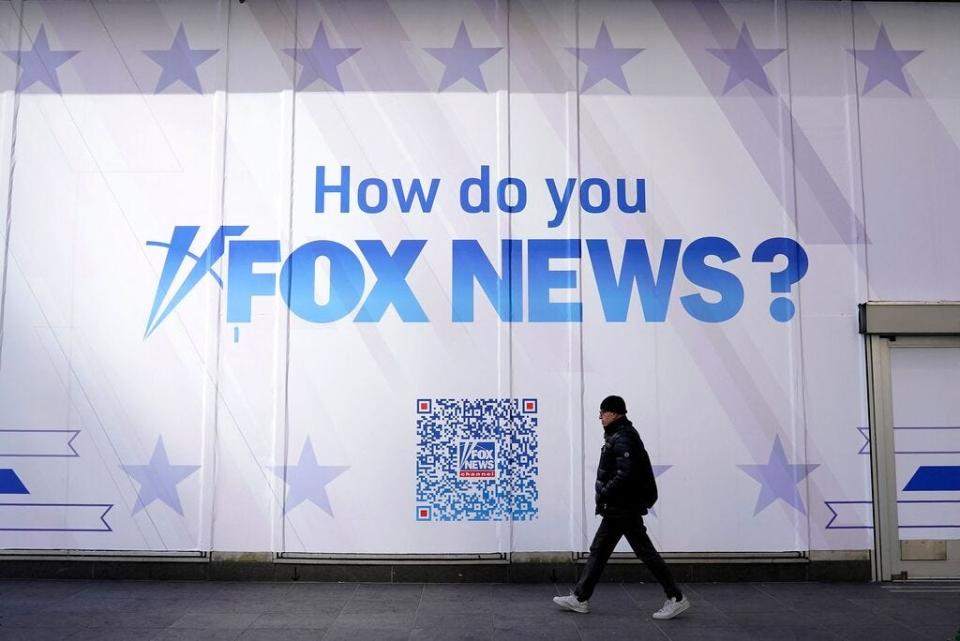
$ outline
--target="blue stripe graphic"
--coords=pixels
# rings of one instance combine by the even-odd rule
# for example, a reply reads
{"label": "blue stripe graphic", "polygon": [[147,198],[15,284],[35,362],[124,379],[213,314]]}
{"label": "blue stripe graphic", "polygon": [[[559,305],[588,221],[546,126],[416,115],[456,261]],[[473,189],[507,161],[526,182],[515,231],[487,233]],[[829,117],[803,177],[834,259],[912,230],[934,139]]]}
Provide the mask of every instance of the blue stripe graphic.
{"label": "blue stripe graphic", "polygon": [[904,491],[960,491],[960,466],[920,466],[916,472],[904,488]]}
{"label": "blue stripe graphic", "polygon": [[29,492],[23,483],[12,469],[0,469],[0,494],[29,494]]}

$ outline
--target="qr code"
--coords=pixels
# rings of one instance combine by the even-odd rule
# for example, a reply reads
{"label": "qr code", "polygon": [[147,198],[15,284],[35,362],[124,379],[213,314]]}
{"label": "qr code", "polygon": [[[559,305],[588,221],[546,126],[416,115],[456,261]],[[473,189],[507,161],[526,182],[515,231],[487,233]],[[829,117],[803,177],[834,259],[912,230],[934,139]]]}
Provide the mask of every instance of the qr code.
{"label": "qr code", "polygon": [[538,516],[538,472],[537,399],[418,399],[417,404],[417,463],[416,518],[422,521],[465,521],[532,520]]}

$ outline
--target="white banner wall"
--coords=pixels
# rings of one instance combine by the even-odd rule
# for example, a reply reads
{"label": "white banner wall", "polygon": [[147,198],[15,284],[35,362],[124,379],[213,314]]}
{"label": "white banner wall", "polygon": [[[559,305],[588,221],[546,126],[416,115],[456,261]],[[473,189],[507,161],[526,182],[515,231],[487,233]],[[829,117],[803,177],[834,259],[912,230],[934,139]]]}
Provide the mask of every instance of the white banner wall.
{"label": "white banner wall", "polygon": [[401,555],[584,551],[595,528],[593,477],[603,438],[596,410],[606,394],[621,394],[653,460],[661,497],[646,523],[663,551],[752,552],[864,549],[872,546],[871,524],[850,508],[870,499],[863,341],[857,326],[857,304],[869,299],[959,300],[956,204],[960,161],[958,6],[905,3],[719,2],[432,2],[36,2],[0,6],[0,180],[3,190],[0,332],[0,548],[168,551],[212,550]]}

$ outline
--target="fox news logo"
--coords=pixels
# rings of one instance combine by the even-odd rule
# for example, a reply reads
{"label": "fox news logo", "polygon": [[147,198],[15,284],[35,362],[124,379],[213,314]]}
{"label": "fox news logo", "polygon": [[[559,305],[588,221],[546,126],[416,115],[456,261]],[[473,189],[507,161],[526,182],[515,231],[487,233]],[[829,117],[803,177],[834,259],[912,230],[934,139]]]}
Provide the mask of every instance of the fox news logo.
{"label": "fox news logo", "polygon": [[[282,261],[280,240],[239,239],[246,231],[248,226],[221,226],[204,246],[198,239],[200,226],[176,226],[169,242],[148,241],[147,246],[164,248],[167,252],[145,330],[145,338],[152,334],[194,288],[209,277],[221,288],[226,290],[226,319],[228,323],[251,323],[253,298],[280,295],[294,314],[310,322],[323,323],[338,321],[358,308],[354,322],[378,322],[391,305],[404,322],[427,322],[428,318],[406,281],[407,275],[427,241],[403,239],[392,252],[379,239],[355,241],[359,252],[330,240],[316,240],[297,247]],[[317,302],[316,263],[321,257],[330,261],[328,280],[329,300],[322,304]],[[369,289],[364,263],[372,273],[374,282]]]}
{"label": "fox news logo", "polygon": [[496,478],[496,443],[492,441],[460,441],[459,446],[459,454],[458,477],[462,479],[485,479]]}

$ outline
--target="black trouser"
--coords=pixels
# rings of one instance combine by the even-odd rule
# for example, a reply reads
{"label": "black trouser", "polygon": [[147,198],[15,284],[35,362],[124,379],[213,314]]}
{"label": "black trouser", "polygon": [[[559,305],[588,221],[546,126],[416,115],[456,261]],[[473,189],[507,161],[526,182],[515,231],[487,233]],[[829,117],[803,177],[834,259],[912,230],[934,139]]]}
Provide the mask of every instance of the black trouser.
{"label": "black trouser", "polygon": [[590,555],[585,568],[574,590],[574,594],[580,601],[589,600],[606,564],[622,536],[626,536],[628,542],[637,556],[649,569],[663,588],[668,598],[680,599],[682,595],[665,563],[651,542],[640,514],[625,516],[604,516],[590,547]]}

